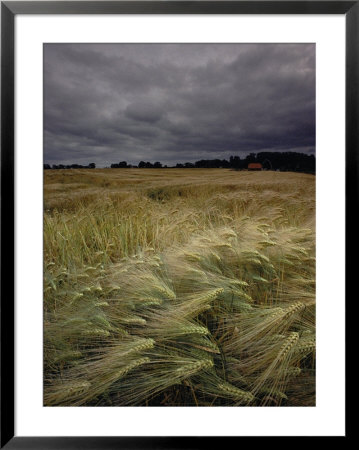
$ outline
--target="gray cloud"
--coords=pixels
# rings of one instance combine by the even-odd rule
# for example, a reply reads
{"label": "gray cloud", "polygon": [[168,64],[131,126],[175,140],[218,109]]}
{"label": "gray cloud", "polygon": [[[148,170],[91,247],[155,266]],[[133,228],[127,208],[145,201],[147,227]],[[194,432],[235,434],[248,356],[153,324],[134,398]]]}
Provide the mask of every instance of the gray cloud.
{"label": "gray cloud", "polygon": [[315,152],[315,44],[45,44],[44,51],[44,161],[51,164],[87,163],[94,162],[100,167],[124,160],[135,165],[141,160],[170,164],[207,158],[227,158],[231,155],[243,156],[250,152],[265,151],[288,151]]}
{"label": "gray cloud", "polygon": [[125,116],[136,121],[152,123],[158,122],[162,118],[163,112],[159,108],[152,104],[139,101],[135,102],[137,103],[133,103],[126,107],[125,112]]}

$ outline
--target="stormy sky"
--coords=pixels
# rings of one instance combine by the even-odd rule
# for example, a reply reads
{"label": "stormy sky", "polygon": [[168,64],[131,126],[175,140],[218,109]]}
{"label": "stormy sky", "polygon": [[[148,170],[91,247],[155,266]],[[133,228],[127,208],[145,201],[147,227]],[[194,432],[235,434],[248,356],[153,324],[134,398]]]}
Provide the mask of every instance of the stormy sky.
{"label": "stormy sky", "polygon": [[315,44],[45,44],[44,49],[44,162],[50,164],[95,163],[99,168],[123,161],[136,165],[142,160],[170,165],[203,159],[228,158],[231,154],[243,157],[249,153],[263,151],[295,151],[309,153],[315,153]]}

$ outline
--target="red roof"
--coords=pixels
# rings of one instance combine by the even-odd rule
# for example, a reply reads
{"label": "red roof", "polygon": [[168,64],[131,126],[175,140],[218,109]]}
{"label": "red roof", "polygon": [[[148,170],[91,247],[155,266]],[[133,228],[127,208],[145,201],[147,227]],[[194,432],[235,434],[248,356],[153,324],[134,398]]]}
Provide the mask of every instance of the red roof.
{"label": "red roof", "polygon": [[248,165],[248,169],[262,169],[262,164],[260,163],[251,163]]}

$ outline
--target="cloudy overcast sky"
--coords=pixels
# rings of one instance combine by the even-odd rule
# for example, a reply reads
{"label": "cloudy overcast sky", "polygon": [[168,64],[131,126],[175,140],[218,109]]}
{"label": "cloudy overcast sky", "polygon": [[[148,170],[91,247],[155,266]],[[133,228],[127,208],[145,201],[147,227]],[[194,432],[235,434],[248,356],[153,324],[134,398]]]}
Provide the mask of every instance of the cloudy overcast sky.
{"label": "cloudy overcast sky", "polygon": [[49,164],[96,163],[99,168],[121,161],[136,164],[141,160],[171,165],[180,162],[195,161],[201,159],[227,158],[231,155],[244,156],[251,152],[268,151],[294,151],[315,153],[315,44],[45,44],[44,52],[44,162]]}

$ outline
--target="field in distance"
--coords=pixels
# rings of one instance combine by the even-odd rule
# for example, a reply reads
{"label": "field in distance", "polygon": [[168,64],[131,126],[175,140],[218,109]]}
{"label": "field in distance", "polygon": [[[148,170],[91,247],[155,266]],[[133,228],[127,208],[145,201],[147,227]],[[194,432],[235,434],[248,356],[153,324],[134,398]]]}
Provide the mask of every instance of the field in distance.
{"label": "field in distance", "polygon": [[184,406],[277,405],[313,406],[315,402],[315,176],[298,173],[265,171],[253,172],[222,169],[81,169],[81,170],[44,170],[44,404],[49,405],[150,405]]}

